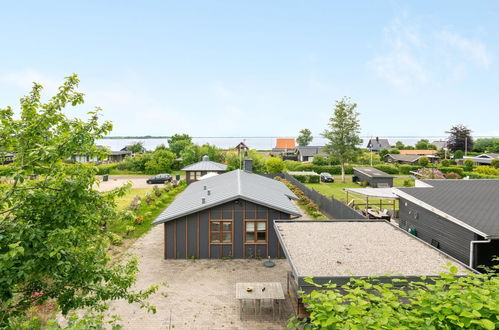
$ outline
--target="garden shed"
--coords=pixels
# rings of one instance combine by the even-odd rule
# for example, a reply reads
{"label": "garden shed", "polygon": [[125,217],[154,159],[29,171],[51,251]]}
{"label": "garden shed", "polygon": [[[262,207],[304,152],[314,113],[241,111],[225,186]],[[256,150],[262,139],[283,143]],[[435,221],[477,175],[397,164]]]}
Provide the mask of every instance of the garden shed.
{"label": "garden shed", "polygon": [[211,161],[207,155],[203,156],[201,161],[187,166],[181,170],[186,172],[186,183],[189,184],[193,182],[197,181],[203,176],[209,173],[214,173],[219,174],[224,173],[227,169],[227,165]]}
{"label": "garden shed", "polygon": [[271,222],[276,219],[288,219],[301,216],[299,209],[293,204],[292,199],[297,199],[296,195],[292,192],[281,182],[242,170],[235,170],[193,183],[187,187],[152,224],[164,224],[164,259],[194,258],[237,258],[270,257],[275,258],[284,257]]}
{"label": "garden shed", "polygon": [[499,254],[499,210],[497,206],[499,193],[499,180],[477,179],[479,180],[427,180],[417,181],[415,188],[397,188],[392,191],[399,197],[399,224],[402,229],[413,232],[420,238],[446,253],[474,268],[482,265],[489,266],[493,265],[492,257]]}
{"label": "garden shed", "polygon": [[382,171],[372,167],[353,167],[354,175],[358,182],[366,182],[370,186],[374,188],[378,188],[393,187],[393,176],[386,173]]}
{"label": "garden shed", "polygon": [[372,276],[378,276],[380,281],[391,282],[395,285],[403,285],[395,279],[415,280],[420,281],[422,276],[437,276],[449,261],[458,267],[458,274],[463,275],[472,270],[465,265],[425,242],[413,236],[388,222],[376,220],[347,220],[299,221],[275,221],[274,226],[280,243],[291,267],[291,272],[288,273],[288,290],[295,313],[301,317],[305,317],[306,313],[298,292],[309,293],[317,288],[311,284],[306,282],[305,278],[312,277],[315,283],[320,284],[331,282],[338,285],[342,285],[348,282],[350,278],[366,278]]}

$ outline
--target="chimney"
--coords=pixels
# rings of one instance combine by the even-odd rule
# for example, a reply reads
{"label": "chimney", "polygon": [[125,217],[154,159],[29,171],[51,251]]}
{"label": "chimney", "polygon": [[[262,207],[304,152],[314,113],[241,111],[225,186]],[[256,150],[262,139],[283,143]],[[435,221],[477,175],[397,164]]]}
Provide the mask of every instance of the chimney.
{"label": "chimney", "polygon": [[379,137],[376,137],[376,141],[379,142]]}
{"label": "chimney", "polygon": [[207,195],[210,196],[211,195],[211,191],[209,190],[207,190]]}
{"label": "chimney", "polygon": [[206,200],[203,196],[201,199],[201,203],[204,204],[205,204]]}
{"label": "chimney", "polygon": [[244,161],[244,170],[248,172],[252,172],[252,159],[250,158],[245,158]]}

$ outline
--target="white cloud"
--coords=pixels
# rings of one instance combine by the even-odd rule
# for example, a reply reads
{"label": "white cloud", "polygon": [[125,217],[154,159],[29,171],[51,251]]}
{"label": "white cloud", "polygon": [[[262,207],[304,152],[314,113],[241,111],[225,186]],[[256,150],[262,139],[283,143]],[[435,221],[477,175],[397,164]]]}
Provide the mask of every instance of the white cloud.
{"label": "white cloud", "polygon": [[439,32],[436,34],[437,38],[445,43],[453,49],[458,51],[462,56],[463,60],[475,63],[477,65],[485,69],[489,68],[492,62],[492,59],[484,43],[480,42],[481,41],[466,38],[454,32],[445,30]]}

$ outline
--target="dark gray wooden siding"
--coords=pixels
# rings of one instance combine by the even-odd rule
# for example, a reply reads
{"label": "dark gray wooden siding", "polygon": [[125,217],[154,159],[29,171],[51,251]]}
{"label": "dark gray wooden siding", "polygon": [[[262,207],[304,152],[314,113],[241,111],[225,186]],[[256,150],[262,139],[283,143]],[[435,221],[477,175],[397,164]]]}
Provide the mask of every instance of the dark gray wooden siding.
{"label": "dark gray wooden siding", "polygon": [[438,244],[438,248],[444,252],[466,264],[469,264],[470,241],[477,239],[474,233],[424,208],[402,198],[400,198],[399,211],[400,227],[404,229],[415,228],[417,232],[417,237],[435,246]]}
{"label": "dark gray wooden siding", "polygon": [[[171,259],[195,257],[199,259],[212,258],[253,258],[258,257],[265,258],[269,256],[273,258],[282,258],[284,254],[279,244],[273,224],[273,220],[289,219],[291,215],[243,200],[236,202],[231,202],[181,218],[166,222],[164,226],[165,234],[165,258]],[[209,244],[209,221],[211,220],[233,219],[233,244]],[[244,243],[244,220],[267,220],[267,243]]]}

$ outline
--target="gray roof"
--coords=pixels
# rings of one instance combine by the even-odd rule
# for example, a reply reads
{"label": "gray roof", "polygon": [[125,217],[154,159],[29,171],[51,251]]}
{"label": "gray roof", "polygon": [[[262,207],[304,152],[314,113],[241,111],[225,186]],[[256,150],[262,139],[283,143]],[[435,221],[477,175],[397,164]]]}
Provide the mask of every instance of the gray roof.
{"label": "gray roof", "polygon": [[[301,216],[300,212],[290,199],[298,199],[296,195],[281,182],[256,174],[239,170],[236,170],[213,177],[192,183],[173,201],[167,209],[160,214],[153,224],[158,224],[191,214],[238,199],[242,199],[286,213],[296,216]],[[206,191],[210,190],[210,196]],[[206,200],[202,204],[202,198]]]}
{"label": "gray roof", "polygon": [[395,161],[408,162],[414,162],[423,156],[417,155],[411,155],[393,154],[388,154],[384,157],[389,157],[395,160]]}
{"label": "gray roof", "polygon": [[499,201],[499,180],[490,180],[481,179],[477,180],[423,180],[423,182],[428,184],[433,187],[397,188],[394,192],[403,198],[403,194],[396,193],[398,190],[409,195],[430,206],[430,210],[435,212],[440,211],[458,220],[459,225],[466,226],[471,230],[480,235],[484,235],[488,237],[499,237],[499,209],[497,205]]}
{"label": "gray roof", "polygon": [[183,168],[182,171],[224,171],[227,169],[227,165],[215,162],[209,160],[208,156],[203,156],[203,157],[202,161],[192,164],[189,165]]}
{"label": "gray roof", "polygon": [[382,171],[372,167],[353,167],[354,171],[357,171],[369,177],[374,178],[381,178],[379,177],[389,178],[394,177]]}
{"label": "gray roof", "polygon": [[388,140],[389,139],[383,139],[378,138],[374,139],[370,139],[368,142],[367,147],[368,149],[372,149],[374,151],[379,151],[385,149],[391,149],[391,146]]}
{"label": "gray roof", "polygon": [[499,159],[499,153],[485,153],[485,154],[477,156],[478,157],[485,155],[491,158],[495,159]]}
{"label": "gray roof", "polygon": [[325,153],[321,150],[325,147],[321,146],[297,146],[296,149],[297,153],[298,153],[303,156],[307,157],[311,157],[317,155],[317,154],[321,154]]}

